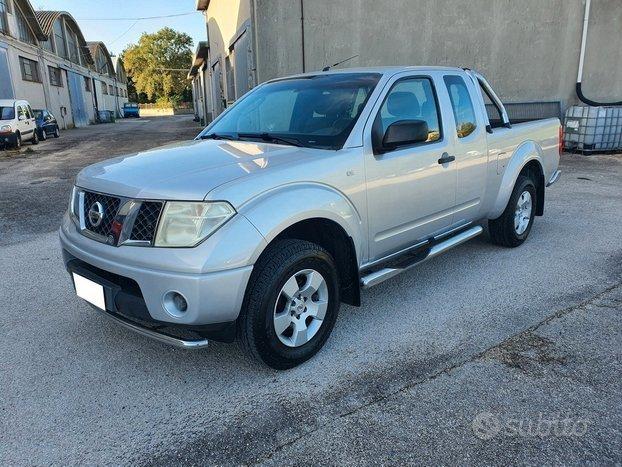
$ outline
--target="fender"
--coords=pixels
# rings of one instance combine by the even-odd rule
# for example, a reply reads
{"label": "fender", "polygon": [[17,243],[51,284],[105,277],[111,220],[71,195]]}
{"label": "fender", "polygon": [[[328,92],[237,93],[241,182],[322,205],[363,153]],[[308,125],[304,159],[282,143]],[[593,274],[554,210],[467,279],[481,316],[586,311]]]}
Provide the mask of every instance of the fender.
{"label": "fender", "polygon": [[488,219],[496,219],[502,214],[506,207],[517,179],[524,166],[530,161],[535,160],[539,163],[541,169],[543,168],[542,155],[542,149],[537,143],[531,140],[527,140],[518,146],[512,155],[505,168],[495,201],[491,210],[488,215]]}
{"label": "fender", "polygon": [[245,216],[265,238],[266,242],[259,245],[253,256],[254,263],[268,244],[282,232],[289,227],[301,221],[314,218],[321,218],[333,221],[342,227],[347,234],[352,238],[356,252],[358,263],[361,264],[365,238],[363,234],[363,222],[358,211],[345,194],[325,184],[310,182],[303,182],[282,185],[262,193],[239,207],[239,213]]}

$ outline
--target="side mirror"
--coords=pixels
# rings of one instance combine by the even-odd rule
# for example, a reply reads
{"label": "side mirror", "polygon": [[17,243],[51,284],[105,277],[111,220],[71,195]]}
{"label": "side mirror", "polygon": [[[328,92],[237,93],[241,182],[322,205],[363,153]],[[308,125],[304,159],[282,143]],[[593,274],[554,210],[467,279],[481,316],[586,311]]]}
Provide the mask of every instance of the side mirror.
{"label": "side mirror", "polygon": [[384,134],[380,143],[374,147],[374,152],[378,154],[394,150],[400,146],[410,145],[427,141],[429,134],[427,122],[420,120],[400,120],[389,125]]}

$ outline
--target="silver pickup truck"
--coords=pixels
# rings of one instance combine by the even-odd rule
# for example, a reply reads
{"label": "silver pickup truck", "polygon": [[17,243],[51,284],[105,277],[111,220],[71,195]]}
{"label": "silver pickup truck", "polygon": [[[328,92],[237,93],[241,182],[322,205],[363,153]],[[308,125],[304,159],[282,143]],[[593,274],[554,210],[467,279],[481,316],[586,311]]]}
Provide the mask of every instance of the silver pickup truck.
{"label": "silver pickup truck", "polygon": [[535,217],[544,214],[545,189],[559,178],[560,123],[556,118],[512,125],[500,100],[481,74],[458,68],[426,67],[390,67],[309,73],[266,82],[245,95],[191,141],[117,158],[90,166],[79,172],[60,231],[64,261],[78,296],[120,323],[144,335],[185,348],[202,348],[211,340],[231,342],[237,338],[249,354],[275,369],[288,369],[308,359],[322,347],[335,324],[340,302],[360,306],[360,289],[371,287],[482,233],[486,221],[493,243],[516,248],[528,237]]}

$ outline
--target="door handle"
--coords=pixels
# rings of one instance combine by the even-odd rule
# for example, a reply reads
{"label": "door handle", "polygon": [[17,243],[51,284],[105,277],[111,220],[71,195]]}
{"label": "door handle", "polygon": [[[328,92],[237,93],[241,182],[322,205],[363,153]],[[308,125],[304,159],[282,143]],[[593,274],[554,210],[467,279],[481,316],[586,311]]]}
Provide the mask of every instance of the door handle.
{"label": "door handle", "polygon": [[446,152],[442,154],[440,159],[438,159],[438,164],[443,164],[455,161],[455,157],[453,156],[451,156]]}

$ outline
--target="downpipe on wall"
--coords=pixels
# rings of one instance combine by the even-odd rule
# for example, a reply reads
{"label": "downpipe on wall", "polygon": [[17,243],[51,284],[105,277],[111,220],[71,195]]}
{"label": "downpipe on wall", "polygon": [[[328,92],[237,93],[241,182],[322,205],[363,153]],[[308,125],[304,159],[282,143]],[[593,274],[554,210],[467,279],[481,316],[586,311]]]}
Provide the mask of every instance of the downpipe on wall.
{"label": "downpipe on wall", "polygon": [[612,102],[606,103],[594,101],[585,97],[582,92],[582,78],[587,37],[589,22],[589,15],[591,3],[591,0],[586,0],[584,14],[583,27],[579,62],[579,66],[576,85],[576,94],[580,101],[591,106],[609,106],[622,105],[622,101]]}

